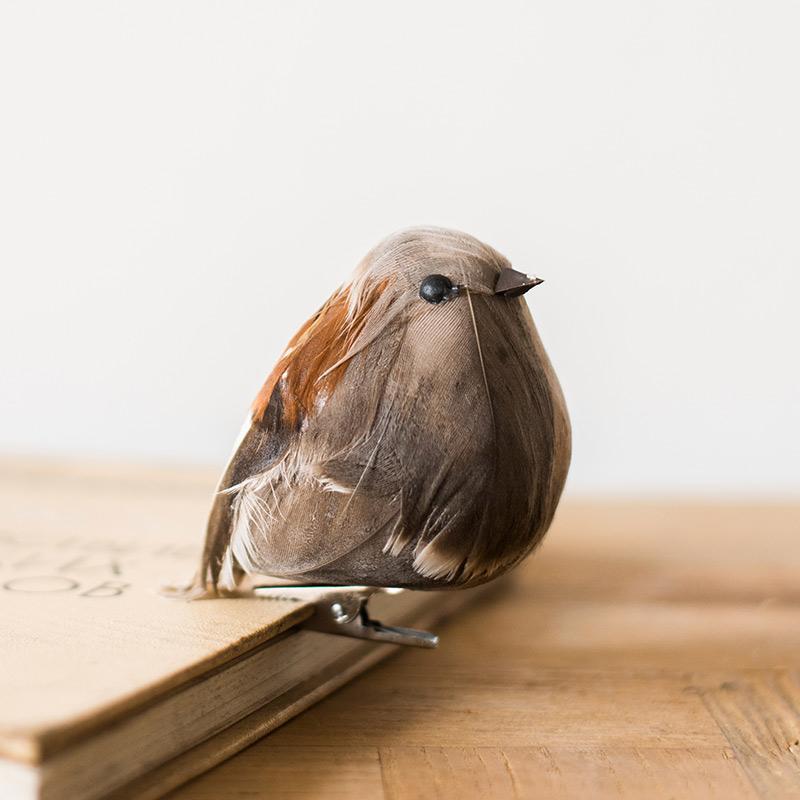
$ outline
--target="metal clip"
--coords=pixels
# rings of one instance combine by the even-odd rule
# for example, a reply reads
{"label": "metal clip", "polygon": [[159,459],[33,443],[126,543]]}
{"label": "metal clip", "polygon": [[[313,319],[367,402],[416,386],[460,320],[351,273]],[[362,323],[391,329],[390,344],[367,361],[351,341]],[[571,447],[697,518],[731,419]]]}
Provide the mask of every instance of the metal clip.
{"label": "metal clip", "polygon": [[385,625],[369,616],[367,605],[371,596],[376,593],[399,594],[404,589],[375,587],[353,586],[342,587],[298,585],[268,586],[256,586],[254,592],[257,596],[315,602],[315,613],[302,625],[309,630],[386,643],[434,649],[438,644],[438,636],[422,630]]}

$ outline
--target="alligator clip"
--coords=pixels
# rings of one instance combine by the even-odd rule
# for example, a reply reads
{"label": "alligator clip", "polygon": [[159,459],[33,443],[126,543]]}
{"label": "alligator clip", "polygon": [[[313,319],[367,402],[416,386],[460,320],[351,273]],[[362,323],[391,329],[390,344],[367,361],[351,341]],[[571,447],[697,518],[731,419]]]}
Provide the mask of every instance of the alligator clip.
{"label": "alligator clip", "polygon": [[393,595],[401,593],[404,589],[359,586],[288,585],[262,586],[254,587],[254,595],[274,599],[285,599],[314,603],[315,609],[311,617],[303,623],[304,629],[385,643],[434,649],[438,644],[438,636],[422,630],[385,625],[369,616],[368,600],[377,593]]}

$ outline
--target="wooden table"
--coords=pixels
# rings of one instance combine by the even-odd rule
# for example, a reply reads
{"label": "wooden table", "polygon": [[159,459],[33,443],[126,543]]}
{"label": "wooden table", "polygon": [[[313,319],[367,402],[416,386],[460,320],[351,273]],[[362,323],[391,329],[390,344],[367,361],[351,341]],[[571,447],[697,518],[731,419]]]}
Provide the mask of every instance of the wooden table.
{"label": "wooden table", "polygon": [[170,795],[170,800],[321,798],[458,798],[779,798],[800,797],[800,504],[769,505],[573,502],[565,505],[542,550],[520,570],[508,587],[442,628],[439,651],[405,650],[225,764]]}

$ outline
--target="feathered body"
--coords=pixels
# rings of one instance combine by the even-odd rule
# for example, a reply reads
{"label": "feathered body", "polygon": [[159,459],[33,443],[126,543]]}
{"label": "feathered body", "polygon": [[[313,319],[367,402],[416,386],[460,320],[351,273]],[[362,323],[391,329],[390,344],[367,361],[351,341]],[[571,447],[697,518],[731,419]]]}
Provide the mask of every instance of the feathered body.
{"label": "feathered body", "polygon": [[[502,255],[468,235],[443,229],[419,228],[394,234],[369,253],[346,284],[297,332],[260,392],[231,461],[221,481],[209,521],[199,583],[205,588],[233,587],[244,573],[257,573],[317,583],[434,588],[461,587],[485,582],[518,563],[536,546],[551,522],[565,481],[570,457],[570,428],[561,391],[523,298],[494,294],[499,274],[510,267]],[[429,276],[446,276],[456,288],[446,302],[432,303],[420,298],[420,285]]]}

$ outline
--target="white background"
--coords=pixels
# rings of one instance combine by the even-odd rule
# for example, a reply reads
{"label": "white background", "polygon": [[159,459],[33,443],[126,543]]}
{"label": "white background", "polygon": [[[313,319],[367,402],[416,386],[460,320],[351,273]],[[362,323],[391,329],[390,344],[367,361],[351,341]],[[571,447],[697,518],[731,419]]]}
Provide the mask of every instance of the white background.
{"label": "white background", "polygon": [[575,430],[571,491],[783,492],[800,490],[800,323],[800,6],[795,2],[641,2],[266,2],[4,2],[0,14],[0,339],[2,375],[0,449],[7,452],[72,454],[222,464],[247,406],[287,339],[376,241],[397,228],[421,222],[461,228],[497,247],[520,269],[542,275],[547,283],[526,295],[567,394]]}

